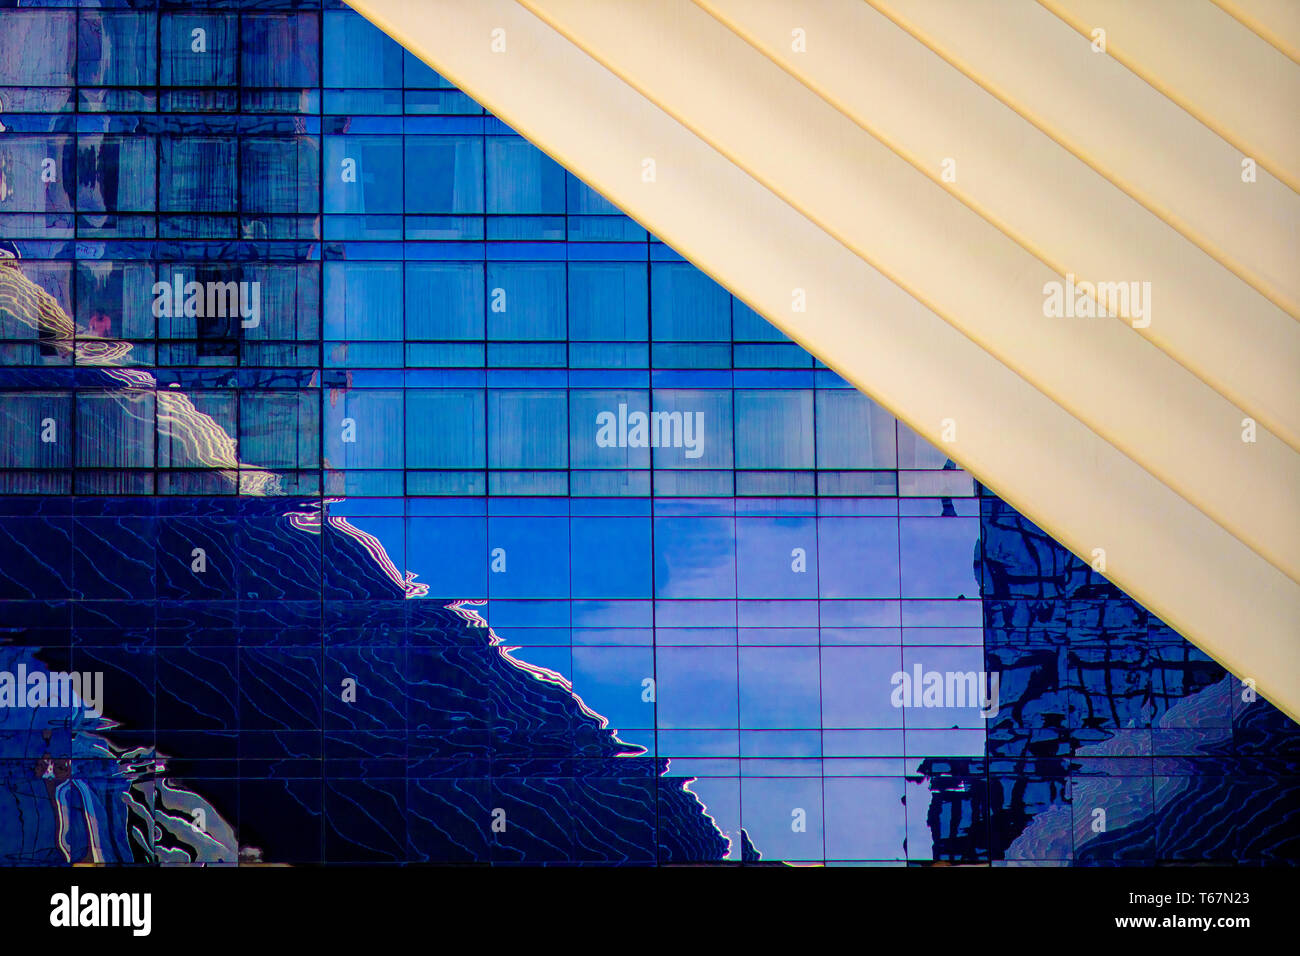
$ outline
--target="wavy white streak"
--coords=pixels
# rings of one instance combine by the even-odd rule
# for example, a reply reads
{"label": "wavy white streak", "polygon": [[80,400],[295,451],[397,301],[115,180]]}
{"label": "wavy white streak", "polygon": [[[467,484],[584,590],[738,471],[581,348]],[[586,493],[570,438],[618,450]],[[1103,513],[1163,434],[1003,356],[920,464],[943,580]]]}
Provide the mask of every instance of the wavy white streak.
{"label": "wavy white streak", "polygon": [[331,527],[353,539],[366,551],[385,575],[402,590],[407,599],[425,597],[428,593],[428,585],[413,582],[413,572],[401,572],[388,554],[382,542],[373,535],[354,526],[343,516],[330,516],[326,518]]}
{"label": "wavy white streak", "polygon": [[71,809],[68,799],[70,787],[75,787],[81,795],[82,810],[87,830],[87,838],[89,846],[90,862],[100,864],[104,863],[104,857],[97,813],[88,787],[81,779],[69,778],[58,785],[55,792],[55,798],[58,810],[57,831],[57,841],[60,849],[69,863],[78,862],[73,860],[71,848],[68,842],[68,833],[71,822]]}
{"label": "wavy white streak", "polygon": [[601,730],[609,730],[615,742],[635,752],[620,753],[618,756],[640,756],[648,752],[648,747],[620,739],[617,729],[612,729],[608,718],[592,709],[576,691],[571,681],[555,670],[527,662],[513,656],[513,652],[523,649],[522,645],[508,646],[474,607],[486,605],[483,599],[466,599],[451,602],[445,606],[473,626],[488,630],[488,645],[497,649],[505,661],[515,668],[528,674],[536,680],[559,687],[571,696],[583,714],[597,722]]}

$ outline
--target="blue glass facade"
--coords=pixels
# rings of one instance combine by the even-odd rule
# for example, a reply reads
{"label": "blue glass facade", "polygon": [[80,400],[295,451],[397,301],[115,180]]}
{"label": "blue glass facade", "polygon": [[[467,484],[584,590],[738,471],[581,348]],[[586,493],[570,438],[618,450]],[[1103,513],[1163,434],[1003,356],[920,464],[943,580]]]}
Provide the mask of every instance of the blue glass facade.
{"label": "blue glass facade", "polygon": [[248,2],[4,9],[0,46],[0,380],[0,672],[102,673],[102,715],[71,706],[0,706],[0,862],[499,862],[670,863],[720,861],[1073,863],[1300,860],[1296,727],[1236,681],[739,301],[340,3]]}

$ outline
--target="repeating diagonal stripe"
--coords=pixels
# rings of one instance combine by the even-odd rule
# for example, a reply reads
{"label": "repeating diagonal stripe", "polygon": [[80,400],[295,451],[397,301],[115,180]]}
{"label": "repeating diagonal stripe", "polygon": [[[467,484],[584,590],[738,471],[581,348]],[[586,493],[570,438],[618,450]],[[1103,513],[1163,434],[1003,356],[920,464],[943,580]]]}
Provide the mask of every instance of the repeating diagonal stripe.
{"label": "repeating diagonal stripe", "polygon": [[1289,313],[1300,319],[1300,231],[1300,196],[1266,169],[1259,169],[1255,182],[1242,182],[1242,153],[1109,55],[1094,52],[1090,41],[1042,6],[1026,0],[865,0],[1149,209]]}
{"label": "repeating diagonal stripe", "polygon": [[1300,124],[1295,121],[1300,108],[1300,70],[1283,54],[1208,0],[1038,0],[1089,39],[1104,30],[1106,52],[1295,190],[1300,189]]}
{"label": "repeating diagonal stripe", "polygon": [[[1151,282],[1159,317],[1139,333],[1295,448],[1300,448],[1300,401],[1295,400],[1297,371],[1300,367],[1300,328],[1288,315],[1106,179],[865,3],[821,0],[695,0],[734,31],[1060,275],[1094,283],[1135,275]],[[791,49],[792,23],[812,31],[813,56]]]}

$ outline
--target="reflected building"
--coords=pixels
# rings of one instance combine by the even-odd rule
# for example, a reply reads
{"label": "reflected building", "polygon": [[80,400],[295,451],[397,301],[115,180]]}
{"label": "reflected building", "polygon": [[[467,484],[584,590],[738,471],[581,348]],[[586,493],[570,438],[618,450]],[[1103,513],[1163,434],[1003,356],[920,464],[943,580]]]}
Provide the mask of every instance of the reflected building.
{"label": "reflected building", "polygon": [[[1231,678],[705,275],[340,3],[227,0],[196,12],[165,3],[107,10],[52,6],[5,10],[0,46],[0,542],[0,666],[104,672],[104,717],[0,709],[0,798],[21,810],[0,816],[0,862],[203,862],[966,863],[1294,859],[1295,729],[1263,701],[1245,704]],[[895,707],[893,676],[912,671],[1001,675],[1000,701],[988,721],[969,703]],[[1243,785],[1268,807],[1269,825],[1241,822],[1231,840],[1197,828],[1205,807],[1239,804]],[[256,314],[223,306],[225,294],[256,298]],[[1108,811],[1107,829],[1091,830],[1093,803]]]}

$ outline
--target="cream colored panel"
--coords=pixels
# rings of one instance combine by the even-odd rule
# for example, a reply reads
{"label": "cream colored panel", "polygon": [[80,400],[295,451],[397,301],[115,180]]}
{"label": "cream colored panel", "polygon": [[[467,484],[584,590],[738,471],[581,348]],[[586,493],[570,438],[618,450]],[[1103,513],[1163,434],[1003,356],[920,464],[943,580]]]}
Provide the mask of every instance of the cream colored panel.
{"label": "cream colored panel", "polygon": [[1207,0],[1038,0],[1081,33],[1100,42],[1103,29],[1106,54],[1112,56],[1294,189],[1300,187],[1300,67],[1271,45]]}
{"label": "cream colored panel", "polygon": [[[645,0],[617,5],[593,4],[586,0],[520,0],[721,152],[1292,577],[1300,579],[1300,454],[1261,428],[1252,444],[1242,442],[1242,412],[1119,320],[1044,315],[1046,289],[1051,283],[1067,295],[1062,278],[723,26],[687,0]],[[1162,322],[1177,323],[1181,316],[1162,313]]]}
{"label": "cream colored panel", "polygon": [[1215,4],[1295,61],[1300,64],[1300,4],[1292,0],[1212,0]]}
{"label": "cream colored panel", "polygon": [[[990,356],[524,10],[507,0],[426,0],[416,8],[401,0],[356,0],[355,8],[681,252],[963,465],[1070,549],[1088,559],[1104,548],[1108,577],[1235,673],[1256,678],[1263,695],[1293,715],[1300,713],[1300,587]],[[792,312],[792,292],[801,287],[807,295],[807,312]],[[504,52],[493,53],[494,33],[505,43]]]}
{"label": "cream colored panel", "polygon": [[1096,283],[1124,279],[1150,281],[1157,317],[1140,333],[1294,448],[1300,448],[1300,324],[1057,143],[865,3],[836,0],[694,0],[699,5],[1061,275]]}
{"label": "cream colored panel", "polygon": [[1110,56],[1093,52],[1091,42],[1039,4],[1016,0],[862,0],[877,8],[1294,316],[1300,317],[1300,196],[1262,168],[1255,169],[1255,182],[1243,182],[1242,153]]}

